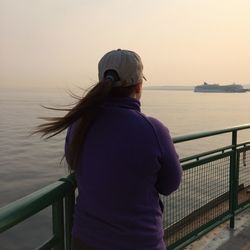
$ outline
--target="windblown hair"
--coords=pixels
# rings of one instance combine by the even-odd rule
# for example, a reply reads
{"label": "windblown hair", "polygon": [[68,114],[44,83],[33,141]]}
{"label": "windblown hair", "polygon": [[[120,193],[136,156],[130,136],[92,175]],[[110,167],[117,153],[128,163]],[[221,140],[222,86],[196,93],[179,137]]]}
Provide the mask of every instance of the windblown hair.
{"label": "windblown hair", "polygon": [[71,139],[69,142],[67,153],[67,159],[70,170],[76,170],[77,165],[88,130],[95,118],[101,105],[105,100],[108,96],[117,97],[128,97],[133,93],[136,86],[122,87],[113,87],[113,83],[110,79],[106,79],[101,81],[95,85],[89,90],[85,96],[81,97],[72,94],[70,95],[78,100],[72,108],[57,108],[45,107],[45,108],[58,111],[68,111],[65,115],[61,117],[47,117],[41,118],[48,122],[38,126],[32,134],[40,133],[47,139],[48,139],[60,133],[69,127],[74,124],[74,131]]}

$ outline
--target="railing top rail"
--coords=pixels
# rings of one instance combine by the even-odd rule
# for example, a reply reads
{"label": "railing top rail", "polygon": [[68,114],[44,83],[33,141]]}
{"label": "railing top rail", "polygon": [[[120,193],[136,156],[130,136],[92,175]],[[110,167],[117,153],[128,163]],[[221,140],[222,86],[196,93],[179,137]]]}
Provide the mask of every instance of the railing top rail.
{"label": "railing top rail", "polygon": [[0,233],[6,230],[16,224],[24,220],[34,214],[40,211],[66,195],[64,194],[71,192],[76,186],[72,184],[74,179],[72,175],[63,180],[55,182],[31,194],[24,197],[5,206],[0,209]]}
{"label": "railing top rail", "polygon": [[174,137],[173,139],[174,143],[178,143],[192,140],[196,139],[205,138],[203,137],[208,137],[221,134],[229,133],[235,131],[247,129],[250,129],[250,124],[244,124],[242,125],[236,126],[228,128],[218,130],[208,131],[198,133],[190,134],[179,136]]}

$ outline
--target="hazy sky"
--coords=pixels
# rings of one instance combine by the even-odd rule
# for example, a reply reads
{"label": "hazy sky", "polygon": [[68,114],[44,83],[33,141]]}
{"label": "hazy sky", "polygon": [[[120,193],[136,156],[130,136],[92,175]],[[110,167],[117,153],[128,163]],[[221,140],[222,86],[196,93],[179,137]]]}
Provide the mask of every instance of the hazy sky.
{"label": "hazy sky", "polygon": [[73,85],[86,86],[97,80],[97,62],[103,54],[112,49],[121,48],[134,50],[141,55],[145,69],[145,74],[150,84],[197,84],[204,81],[220,83],[227,83],[236,82],[246,84],[250,84],[250,0],[103,0],[0,0],[0,86],[24,86],[28,85],[39,86],[43,85],[68,86]]}

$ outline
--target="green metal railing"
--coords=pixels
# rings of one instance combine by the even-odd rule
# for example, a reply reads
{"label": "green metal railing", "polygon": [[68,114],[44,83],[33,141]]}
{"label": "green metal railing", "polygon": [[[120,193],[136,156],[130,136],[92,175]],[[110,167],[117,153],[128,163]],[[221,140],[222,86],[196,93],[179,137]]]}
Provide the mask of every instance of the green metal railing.
{"label": "green metal railing", "polygon": [[71,175],[66,178],[63,178],[58,181],[43,188],[29,195],[6,206],[0,209],[0,233],[1,233],[46,208],[52,205],[52,220],[53,234],[51,238],[42,245],[35,249],[43,250],[47,249],[62,250],[70,250],[71,240],[71,232],[73,217],[73,212],[75,200],[75,192],[76,184],[73,175]]}
{"label": "green metal railing", "polygon": [[183,158],[180,160],[183,168],[183,179],[179,189],[168,197],[162,197],[165,208],[164,218],[165,238],[166,242],[170,249],[181,249],[223,222],[230,220],[230,227],[233,229],[235,221],[235,215],[239,213],[250,206],[250,140],[243,143],[238,143],[238,131],[250,129],[250,124],[214,131],[176,137],[174,139],[175,144],[228,133],[231,137],[231,144],[217,149]]}
{"label": "green metal railing", "polygon": [[[250,207],[250,141],[246,141],[242,143],[238,143],[238,131],[250,129],[250,124],[235,127],[213,131],[175,137],[173,142],[176,144],[224,134],[229,134],[231,137],[231,144],[223,147],[194,155],[180,159],[183,169],[183,177],[182,182],[178,190],[169,196],[161,198],[165,206],[165,211],[163,215],[163,219],[165,231],[165,240],[170,249],[181,249],[226,220],[230,220],[230,227],[233,228],[236,215],[245,209]],[[42,249],[69,250],[71,242],[71,233],[76,184],[73,175],[56,182],[42,189],[8,205],[0,209],[0,233],[5,231],[49,206],[52,206],[53,235],[50,239],[37,249]]]}

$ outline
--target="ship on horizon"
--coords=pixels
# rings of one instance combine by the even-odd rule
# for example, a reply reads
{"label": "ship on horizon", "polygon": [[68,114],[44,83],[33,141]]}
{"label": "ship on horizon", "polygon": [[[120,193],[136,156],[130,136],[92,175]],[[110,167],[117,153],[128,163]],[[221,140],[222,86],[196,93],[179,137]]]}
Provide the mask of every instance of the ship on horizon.
{"label": "ship on horizon", "polygon": [[204,82],[203,85],[201,85],[195,86],[194,91],[195,92],[200,92],[217,93],[243,93],[249,91],[250,91],[249,89],[244,89],[242,85],[233,83],[234,84],[225,85],[213,84],[209,84],[206,82]]}

